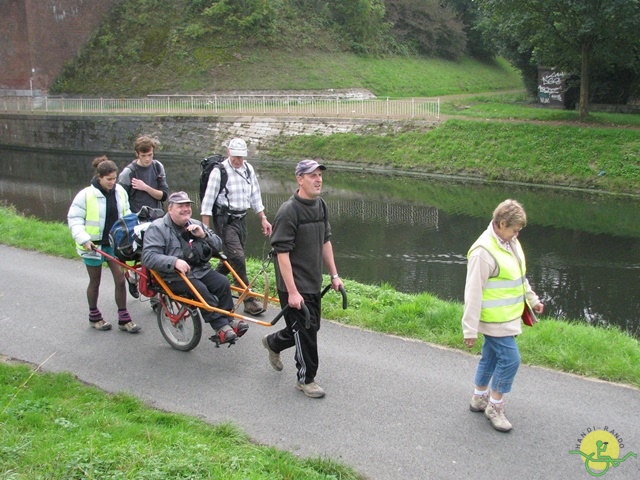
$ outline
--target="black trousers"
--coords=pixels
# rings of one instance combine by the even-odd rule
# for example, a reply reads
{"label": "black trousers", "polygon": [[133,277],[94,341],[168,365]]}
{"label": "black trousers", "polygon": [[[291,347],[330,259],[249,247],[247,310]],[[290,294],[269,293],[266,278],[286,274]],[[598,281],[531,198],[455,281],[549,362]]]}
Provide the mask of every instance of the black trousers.
{"label": "black trousers", "polygon": [[[305,328],[305,318],[301,310],[291,308],[285,315],[286,327],[268,337],[269,346],[274,352],[278,353],[295,346],[294,358],[296,362],[298,382],[307,384],[313,382],[315,379],[319,364],[317,338],[317,334],[320,328],[321,300],[321,294],[301,294],[310,314],[310,323],[309,328]],[[282,309],[288,304],[288,292],[277,290]]]}
{"label": "black trousers", "polygon": [[[226,215],[215,215],[213,219],[214,232],[220,237],[223,243],[223,251],[227,258],[228,262],[245,284],[248,285],[249,281],[247,276],[246,267],[245,248],[248,234],[247,230],[245,217],[237,218]],[[230,272],[221,261],[215,270],[222,274],[226,275]]]}
{"label": "black trousers", "polygon": [[[234,304],[231,292],[229,281],[227,277],[211,269],[202,279],[188,278],[205,301],[210,305],[229,311],[233,308]],[[217,330],[222,327],[231,323],[232,318],[219,313],[202,310],[202,314],[205,322],[210,323],[213,329]],[[178,280],[168,283],[173,292],[179,295],[188,296],[192,294],[191,290],[183,280]]]}

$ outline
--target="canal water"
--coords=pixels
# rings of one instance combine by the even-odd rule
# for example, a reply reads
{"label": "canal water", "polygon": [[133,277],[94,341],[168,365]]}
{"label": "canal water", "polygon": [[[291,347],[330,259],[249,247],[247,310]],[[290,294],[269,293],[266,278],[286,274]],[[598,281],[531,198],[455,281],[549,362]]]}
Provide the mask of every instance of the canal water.
{"label": "canal water", "polygon": [[[428,292],[447,300],[463,301],[467,249],[488,225],[494,207],[505,198],[515,198],[524,204],[530,221],[519,237],[527,256],[529,280],[546,305],[545,314],[603,326],[616,325],[640,337],[640,223],[638,219],[640,199],[530,186],[466,182],[410,174],[392,175],[329,165],[324,177],[323,195],[329,206],[335,256],[340,275],[367,284],[388,284],[400,291],[409,293]],[[72,197],[88,183],[92,175],[92,155],[36,150],[0,149],[0,201],[14,205],[22,212],[47,220],[64,222]],[[252,162],[258,173],[268,214],[271,219],[280,204],[289,197],[296,187],[293,171],[294,160],[283,165],[266,164],[257,160]],[[171,190],[186,190],[193,198],[197,197],[199,158],[161,157],[166,169]],[[258,218],[250,214],[248,255],[262,259],[269,251],[268,241],[260,234]],[[133,159],[129,156],[107,154],[122,168]],[[199,216],[197,204],[193,212]]]}

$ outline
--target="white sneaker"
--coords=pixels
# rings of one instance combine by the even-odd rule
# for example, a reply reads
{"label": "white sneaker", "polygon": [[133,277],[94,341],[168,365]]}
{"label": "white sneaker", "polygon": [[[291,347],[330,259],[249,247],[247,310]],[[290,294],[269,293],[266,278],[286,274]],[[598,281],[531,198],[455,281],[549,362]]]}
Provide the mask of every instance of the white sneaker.
{"label": "white sneaker", "polygon": [[481,412],[485,410],[489,402],[489,391],[482,395],[478,395],[474,394],[471,400],[469,408],[473,412]]}
{"label": "white sneaker", "polygon": [[490,420],[494,429],[503,432],[508,432],[513,428],[511,423],[507,419],[504,412],[505,408],[504,402],[499,404],[494,404],[493,402],[489,401],[487,406],[485,410],[485,414],[486,418]]}
{"label": "white sneaker", "polygon": [[301,391],[307,396],[313,398],[319,398],[324,397],[326,393],[323,388],[318,385],[317,383],[313,382],[308,384],[304,384],[299,382],[296,383],[296,388]]}

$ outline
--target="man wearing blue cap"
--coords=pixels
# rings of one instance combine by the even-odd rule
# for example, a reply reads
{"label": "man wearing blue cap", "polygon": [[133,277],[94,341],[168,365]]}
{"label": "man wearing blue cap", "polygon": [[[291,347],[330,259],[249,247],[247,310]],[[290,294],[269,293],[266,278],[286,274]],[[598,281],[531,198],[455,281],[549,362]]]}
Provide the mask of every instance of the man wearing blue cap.
{"label": "man wearing blue cap", "polygon": [[[325,396],[325,390],[315,382],[318,365],[317,333],[320,327],[322,274],[324,262],[330,275],[333,289],[338,291],[343,285],[336,268],[331,240],[331,228],[328,220],[326,203],[320,197],[323,179],[322,174],[326,167],[314,160],[303,160],[296,166],[295,173],[299,189],[279,209],[274,220],[271,238],[271,244],[278,258],[275,263],[278,294],[282,308],[289,305],[291,309],[285,314],[286,328],[263,338],[263,344],[269,353],[269,360],[273,368],[280,372],[283,368],[279,352],[291,347],[296,347],[294,356],[297,368],[297,380],[296,387],[309,397],[318,398]],[[309,309],[310,321],[307,325],[301,310],[303,304]]]}

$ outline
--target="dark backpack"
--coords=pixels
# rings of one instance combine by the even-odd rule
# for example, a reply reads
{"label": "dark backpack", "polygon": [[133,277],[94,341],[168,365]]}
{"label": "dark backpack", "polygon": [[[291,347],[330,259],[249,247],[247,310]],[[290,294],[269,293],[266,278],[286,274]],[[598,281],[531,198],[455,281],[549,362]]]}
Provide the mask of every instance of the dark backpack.
{"label": "dark backpack", "polygon": [[[214,154],[201,161],[201,169],[199,195],[200,201],[202,203],[204,197],[211,172],[215,168],[219,168],[221,176],[220,187],[218,195],[225,189],[228,176],[226,170],[222,165],[222,163],[225,159],[224,155]],[[217,198],[214,201],[214,205]]]}
{"label": "dark backpack", "polygon": [[144,206],[137,214],[133,213],[125,215],[117,220],[112,227],[109,233],[109,242],[114,251],[116,257],[123,262],[130,261],[139,261],[141,255],[144,230],[144,228],[135,228],[143,223],[147,223],[165,214],[161,209],[155,209]]}

